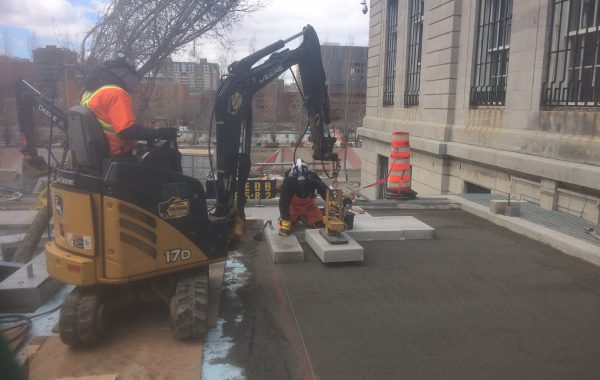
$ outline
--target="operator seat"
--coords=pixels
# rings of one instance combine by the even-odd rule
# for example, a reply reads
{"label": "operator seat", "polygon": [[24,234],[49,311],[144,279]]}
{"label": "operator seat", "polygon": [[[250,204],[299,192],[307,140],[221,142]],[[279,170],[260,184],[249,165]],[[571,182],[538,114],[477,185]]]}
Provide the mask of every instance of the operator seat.
{"label": "operator seat", "polygon": [[104,172],[104,166],[105,159],[109,158],[108,142],[100,124],[93,113],[88,107],[77,105],[69,109],[68,114],[68,122],[69,144],[70,149],[73,154],[73,167],[75,170],[98,176],[102,176]]}

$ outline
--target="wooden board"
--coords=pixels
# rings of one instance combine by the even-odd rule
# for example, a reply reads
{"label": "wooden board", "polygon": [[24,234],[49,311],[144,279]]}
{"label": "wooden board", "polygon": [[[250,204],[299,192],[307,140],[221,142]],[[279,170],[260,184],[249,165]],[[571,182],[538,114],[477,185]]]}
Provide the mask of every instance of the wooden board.
{"label": "wooden board", "polygon": [[119,374],[107,374],[105,375],[100,375],[71,377],[66,377],[58,378],[55,380],[118,380],[119,378]]}

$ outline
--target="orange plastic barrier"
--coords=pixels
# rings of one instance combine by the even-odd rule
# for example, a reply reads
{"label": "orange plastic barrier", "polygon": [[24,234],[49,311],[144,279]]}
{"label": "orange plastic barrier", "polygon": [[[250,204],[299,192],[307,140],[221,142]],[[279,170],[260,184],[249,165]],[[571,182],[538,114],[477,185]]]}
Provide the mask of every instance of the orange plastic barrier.
{"label": "orange plastic barrier", "polygon": [[389,173],[386,193],[390,194],[397,193],[411,193],[411,176],[410,155],[409,132],[393,132],[392,134]]}

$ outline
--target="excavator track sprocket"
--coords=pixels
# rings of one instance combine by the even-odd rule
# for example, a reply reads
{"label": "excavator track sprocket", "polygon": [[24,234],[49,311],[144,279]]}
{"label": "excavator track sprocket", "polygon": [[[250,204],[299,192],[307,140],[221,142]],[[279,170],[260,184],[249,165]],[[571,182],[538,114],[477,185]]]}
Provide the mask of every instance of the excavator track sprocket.
{"label": "excavator track sprocket", "polygon": [[177,338],[183,339],[192,338],[204,338],[208,331],[208,305],[209,283],[209,275],[208,266],[197,270],[181,274],[178,278],[175,293],[170,302],[170,317],[171,327],[174,331]]}
{"label": "excavator track sprocket", "polygon": [[59,334],[62,341],[66,344],[71,346],[92,345],[98,343],[104,336],[107,330],[107,321],[108,317],[107,313],[106,294],[100,287],[76,287],[72,292],[67,295],[61,309],[59,320]]}

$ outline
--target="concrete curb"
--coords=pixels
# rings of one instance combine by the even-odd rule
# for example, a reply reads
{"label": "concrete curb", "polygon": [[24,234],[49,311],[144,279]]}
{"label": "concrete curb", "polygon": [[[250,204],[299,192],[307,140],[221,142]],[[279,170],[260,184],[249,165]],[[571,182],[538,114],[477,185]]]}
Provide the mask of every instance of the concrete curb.
{"label": "concrete curb", "polygon": [[446,197],[460,203],[463,210],[480,217],[505,228],[536,241],[547,244],[556,249],[568,255],[579,258],[600,267],[600,248],[594,245],[557,231],[524,220],[517,217],[509,217],[497,214],[493,214],[489,212],[489,207],[484,206],[457,196],[447,195]]}

